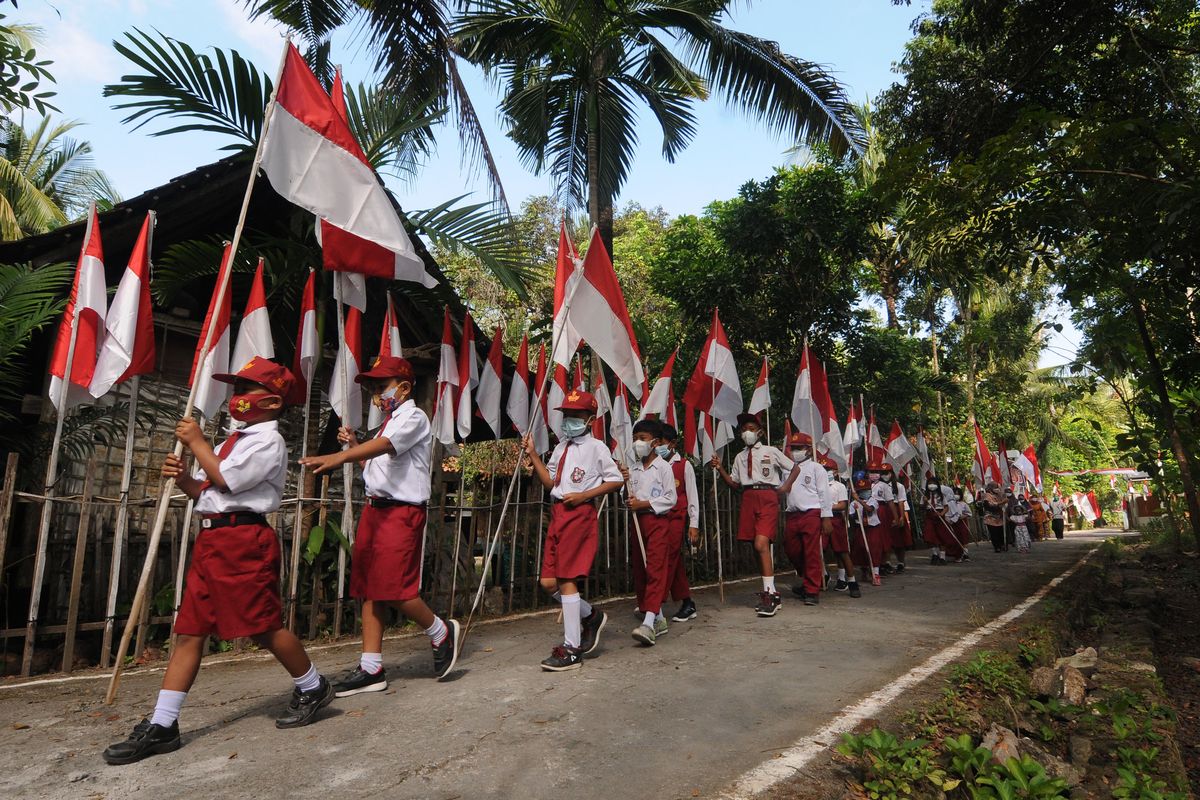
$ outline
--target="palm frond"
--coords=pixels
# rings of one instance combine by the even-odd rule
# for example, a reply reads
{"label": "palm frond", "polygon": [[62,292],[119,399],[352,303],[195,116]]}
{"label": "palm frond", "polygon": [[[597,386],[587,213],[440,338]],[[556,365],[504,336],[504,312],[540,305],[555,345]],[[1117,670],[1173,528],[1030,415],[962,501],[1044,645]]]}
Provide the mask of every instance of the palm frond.
{"label": "palm frond", "polygon": [[34,334],[57,320],[63,309],[73,272],[73,265],[61,263],[35,269],[30,265],[0,265],[0,422],[12,422],[16,418],[6,409],[19,399],[27,374],[26,351]]}
{"label": "palm frond", "polygon": [[311,50],[327,44],[330,36],[335,30],[349,21],[360,5],[349,0],[245,0],[244,4],[250,12],[250,20],[255,21],[265,17],[276,20],[298,34]]}
{"label": "palm frond", "polygon": [[431,126],[442,116],[442,112],[430,113],[428,103],[401,93],[390,92],[377,87],[369,87],[360,83],[357,87],[347,90],[345,94],[350,125],[368,160],[376,171],[389,173],[403,180],[411,180],[415,178],[424,161],[432,153],[434,142]]}
{"label": "palm frond", "polygon": [[437,246],[451,252],[467,252],[476,257],[506,287],[523,299],[527,296],[525,285],[533,273],[518,243],[511,219],[504,210],[491,203],[479,203],[456,206],[466,195],[445,202],[431,209],[407,214],[408,219],[418,233],[422,234]]}

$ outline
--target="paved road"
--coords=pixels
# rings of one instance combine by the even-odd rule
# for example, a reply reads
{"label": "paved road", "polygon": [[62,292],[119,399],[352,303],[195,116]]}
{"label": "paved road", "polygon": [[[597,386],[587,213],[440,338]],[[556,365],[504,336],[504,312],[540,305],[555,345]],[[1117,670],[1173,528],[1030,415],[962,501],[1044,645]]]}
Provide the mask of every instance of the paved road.
{"label": "paved road", "polygon": [[[103,680],[0,689],[0,796],[15,798],[332,798],[569,798],[573,800],[712,797],[771,754],[823,725],[842,708],[895,678],[981,623],[1001,613],[1073,564],[1100,537],[1076,534],[1064,541],[1036,544],[1032,555],[996,554],[977,546],[972,563],[935,568],[915,557],[908,573],[854,600],[838,593],[812,609],[788,599],[775,619],[755,618],[751,583],[733,586],[723,607],[712,590],[697,594],[702,616],[690,624],[676,624],[654,649],[639,648],[627,634],[634,626],[631,601],[611,603],[602,656],[578,671],[553,676],[536,667],[555,640],[554,617],[540,616],[476,627],[455,677],[441,684],[429,678],[430,658],[424,638],[389,641],[385,661],[393,684],[387,693],[336,700],[315,726],[278,732],[272,722],[291,689],[286,673],[267,660],[205,666],[181,718],[185,745],[180,751],[124,768],[104,766],[98,753],[151,709],[160,674],[128,675],[116,706],[102,705]],[[354,664],[356,648],[338,646],[314,654],[319,667],[330,673]]]}

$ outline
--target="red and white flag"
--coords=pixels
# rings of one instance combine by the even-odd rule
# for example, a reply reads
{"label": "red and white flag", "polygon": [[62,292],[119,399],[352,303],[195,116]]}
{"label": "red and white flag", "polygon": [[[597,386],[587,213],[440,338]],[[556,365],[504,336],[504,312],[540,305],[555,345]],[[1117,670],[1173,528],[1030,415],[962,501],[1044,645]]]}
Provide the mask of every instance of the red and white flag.
{"label": "red and white flag", "polygon": [[154,211],[148,213],[106,316],[105,334],[101,344],[89,390],[92,396],[98,398],[106,394],[114,385],[136,376],[153,372],[156,353],[150,290],[150,266],[151,238],[155,222]]}
{"label": "red and white flag", "polygon": [[567,369],[561,364],[554,364],[553,377],[547,392],[547,416],[549,427],[559,439],[563,439],[562,430],[562,412],[558,410],[562,404],[569,390],[568,384]]}
{"label": "red and white flag", "polygon": [[567,233],[565,218],[560,223],[553,301],[553,315],[552,340],[557,351],[565,354],[568,359],[576,352],[582,343],[582,338],[567,317],[565,303],[569,278],[580,265],[578,254],[573,241]]}
{"label": "red and white flag", "polygon": [[260,258],[257,265],[246,307],[240,323],[231,359],[231,366],[237,369],[256,357],[273,359],[275,354],[266,302],[263,276],[264,260]]}
{"label": "red and white flag", "polygon": [[[70,294],[57,334],[50,364],[49,398],[60,416],[77,404],[93,399],[89,389],[95,372],[98,351],[105,328],[107,294],[100,229],[94,202],[89,209],[89,220]],[[71,355],[71,366],[67,365],[73,328],[77,328],[74,351]]]}
{"label": "red and white flag", "polygon": [[600,370],[596,378],[596,382],[593,393],[597,405],[595,418],[593,422],[592,431],[592,436],[600,441],[606,441],[606,426],[605,417],[611,414],[613,405],[604,376],[603,367],[600,365]]}
{"label": "red and white flag", "polygon": [[814,384],[814,363],[806,341],[803,347],[794,390],[791,412],[791,418],[796,430],[809,435],[814,443],[822,439],[821,410],[818,405]]}
{"label": "red and white flag", "polygon": [[934,472],[928,449],[923,427],[919,426],[915,444],[917,455],[917,462],[922,475],[926,479],[934,477]]}
{"label": "red and white flag", "polygon": [[700,441],[701,459],[706,464],[713,456],[721,450],[733,440],[733,428],[729,423],[717,420],[701,411],[700,418]]}
{"label": "red and white flag", "polygon": [[308,395],[308,388],[311,384],[314,367],[319,354],[320,346],[316,318],[315,289],[315,272],[310,270],[302,295],[292,372],[296,379],[294,398],[295,403],[304,403]]}
{"label": "red and white flag", "polygon": [[538,453],[546,453],[549,449],[549,435],[547,415],[547,399],[542,389],[547,381],[548,363],[545,345],[543,342],[540,346],[534,381],[530,388],[529,407],[532,420],[530,427],[530,433]]}
{"label": "red and white flag", "polygon": [[852,462],[853,451],[863,442],[864,436],[862,421],[862,412],[858,405],[852,400],[849,409],[843,437],[848,462]]}
{"label": "red and white flag", "polygon": [[672,396],[673,368],[678,352],[676,347],[666,362],[650,393],[641,406],[639,417],[639,421],[653,415],[662,420],[667,421],[668,410],[672,404]]}
{"label": "red and white flag", "polygon": [[493,431],[496,439],[502,438],[501,418],[502,377],[503,369],[503,336],[501,328],[497,327],[493,336],[487,359],[479,374],[476,401],[479,415]]}
{"label": "red and white flag", "polygon": [[506,409],[507,414],[514,428],[519,434],[523,435],[529,431],[530,391],[530,384],[528,342],[528,337],[526,333],[522,339],[512,381],[510,387]]}
{"label": "red and white flag", "polygon": [[432,426],[434,439],[444,444],[452,444],[455,439],[457,399],[456,395],[459,379],[459,372],[453,338],[453,331],[448,308],[444,308],[443,334],[440,349],[440,358],[436,389]]}
{"label": "red and white flag", "polygon": [[976,444],[973,465],[973,472],[981,487],[986,488],[986,482],[999,479],[990,476],[993,457],[987,445],[977,420],[974,426]]}
{"label": "red and white flag", "polygon": [[616,385],[616,392],[612,406],[610,432],[614,457],[624,465],[630,462],[633,438],[632,430],[633,424],[629,409],[628,395],[625,385],[619,380]]}
{"label": "red and white flag", "polygon": [[313,213],[341,231],[391,252],[386,261],[362,260],[351,242],[329,242],[330,229],[323,231],[322,245],[340,256],[342,269],[391,279],[415,281],[431,288],[437,285],[415,249],[390,198],[348,126],[297,50],[289,41],[284,66],[262,145],[261,165],[274,189],[287,200]]}
{"label": "red and white flag", "polygon": [[729,342],[719,318],[718,312],[714,310],[710,331],[703,347],[696,367],[685,390],[684,402],[718,420],[735,421],[742,410],[741,388]]}
{"label": "red and white flag", "polygon": [[329,389],[330,403],[343,425],[357,430],[363,426],[363,400],[361,386],[355,380],[359,373],[363,362],[362,337],[362,313],[355,307],[347,306],[344,326],[345,340],[341,345],[334,364]]}
{"label": "red and white flag", "polygon": [[886,460],[887,452],[875,421],[874,409],[872,408],[870,412],[865,440],[866,444],[866,452],[868,464],[881,464]]}
{"label": "red and white flag", "polygon": [[581,356],[575,360],[574,377],[574,389],[578,391],[583,392],[587,390],[586,386],[586,382],[583,369],[583,358]]}
{"label": "red and white flag", "polygon": [[[1044,491],[1035,448],[1031,444],[1015,459],[1016,465],[1025,476],[1030,486],[1039,494]],[[1116,476],[1112,476],[1114,481]]]}
{"label": "red and white flag", "polygon": [[761,370],[747,409],[748,413],[755,414],[769,410],[771,403],[769,385],[769,368],[768,359],[764,356]]}
{"label": "red and white flag", "polygon": [[[232,292],[228,290],[229,283],[228,274],[231,269],[231,245],[226,243],[219,272],[203,325],[200,331],[188,385],[194,387],[194,408],[206,419],[213,419],[229,398],[230,384],[211,380],[213,374],[230,372],[230,337],[229,332]],[[200,361],[201,350],[212,328],[210,347],[201,365]],[[218,310],[217,302],[219,290],[223,283],[227,287]]]}
{"label": "red and white flag", "polygon": [[479,369],[478,356],[475,346],[475,330],[472,318],[468,310],[464,316],[462,336],[457,364],[459,371],[457,398],[456,424],[458,435],[465,440],[470,436],[474,418],[472,403],[474,392],[479,384]]}
{"label": "red and white flag", "polygon": [[917,450],[908,440],[898,422],[894,420],[886,445],[887,459],[898,475],[910,461],[917,456]]}
{"label": "red and white flag", "polygon": [[[563,329],[555,344],[552,361],[568,366],[580,342],[576,337],[586,340],[592,351],[613,370],[617,378],[628,386],[643,387],[645,380],[638,347],[622,292],[598,229],[594,227],[587,252],[581,263],[565,276],[562,306],[555,318],[561,317]],[[560,259],[560,269],[570,267]]]}
{"label": "red and white flag", "polygon": [[850,471],[846,450],[828,386],[828,380],[822,362],[814,359],[811,366],[812,386],[815,401],[820,415],[820,436],[814,440],[821,451],[834,461],[840,473],[848,476]]}
{"label": "red and white flag", "polygon": [[685,404],[684,411],[684,420],[683,441],[685,454],[696,458],[700,458],[699,440],[697,428],[697,413],[695,409]]}
{"label": "red and white flag", "polygon": [[1008,456],[1006,442],[1001,438],[998,449],[995,454],[997,462],[998,475],[998,479],[1002,487],[1008,487],[1012,485],[1013,481],[1011,471],[1011,465]]}
{"label": "red and white flag", "polygon": [[[377,352],[377,356],[391,356],[402,357],[403,353],[398,324],[394,303],[390,292],[385,292],[387,303],[379,347]],[[382,410],[371,402],[368,407],[368,430],[375,430],[385,422]]]}

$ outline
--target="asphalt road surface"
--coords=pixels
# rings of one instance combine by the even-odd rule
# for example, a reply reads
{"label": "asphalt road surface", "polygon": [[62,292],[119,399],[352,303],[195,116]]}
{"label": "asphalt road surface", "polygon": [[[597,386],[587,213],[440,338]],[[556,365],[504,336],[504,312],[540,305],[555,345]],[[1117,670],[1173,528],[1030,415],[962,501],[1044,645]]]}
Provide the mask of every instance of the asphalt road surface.
{"label": "asphalt road surface", "polygon": [[[713,589],[696,593],[701,616],[691,623],[675,623],[655,648],[638,647],[628,634],[635,626],[632,600],[610,602],[600,656],[577,671],[552,675],[537,667],[562,632],[550,615],[475,626],[455,674],[442,684],[432,680],[430,650],[424,637],[397,638],[384,644],[389,691],[336,700],[311,727],[280,732],[272,722],[289,698],[291,681],[279,665],[261,656],[204,667],[180,718],[184,745],[179,751],[124,767],[106,766],[99,752],[151,711],[162,674],[153,670],[124,677],[116,705],[103,705],[106,680],[96,678],[29,684],[0,683],[0,797],[13,798],[350,798],[549,798],[638,800],[718,796],[746,771],[832,719],[842,708],[895,679],[971,630],[1002,613],[1069,568],[1108,532],[1093,532],[1035,545],[1031,555],[997,554],[977,544],[970,563],[935,568],[914,552],[908,572],[877,588],[864,586],[861,600],[829,592],[818,607],[805,607],[787,591],[792,575],[779,577],[785,603],[775,618],[759,619],[752,612],[754,581],[729,585],[724,606]],[[354,643],[323,648],[312,654],[319,668],[331,676],[357,663]]]}

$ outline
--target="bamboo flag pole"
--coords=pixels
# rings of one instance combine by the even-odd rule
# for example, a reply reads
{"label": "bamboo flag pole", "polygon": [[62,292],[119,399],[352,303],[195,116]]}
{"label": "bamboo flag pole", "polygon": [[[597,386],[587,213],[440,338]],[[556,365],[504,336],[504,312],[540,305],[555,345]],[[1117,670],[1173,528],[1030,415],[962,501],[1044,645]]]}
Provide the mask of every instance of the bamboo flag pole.
{"label": "bamboo flag pole", "polygon": [[[723,572],[723,559],[722,534],[718,488],[719,471],[713,480],[714,514],[716,522],[717,558],[719,595],[720,603],[725,604],[725,592]],[[720,422],[714,422],[712,435],[709,440],[715,456],[717,452],[715,440]],[[715,378],[711,383],[712,400],[706,420],[712,420],[712,405],[715,405]],[[707,423],[704,430],[707,432]]]}
{"label": "bamboo flag pole", "polygon": [[298,577],[300,557],[300,540],[304,518],[305,470],[302,460],[308,456],[308,443],[310,432],[312,381],[306,380],[305,404],[304,408],[300,470],[297,481],[297,493],[293,524],[288,597],[287,629],[294,632],[297,614],[298,594]]}
{"label": "bamboo flag pole", "polygon": [[[145,559],[127,623],[123,631],[105,700],[106,704],[112,704],[116,696],[127,650],[135,627],[132,623],[140,613],[148,593],[150,574],[154,564],[170,504],[170,480],[164,479],[160,484],[159,500]],[[220,272],[214,308],[219,308],[229,288],[229,278],[232,273],[232,267],[244,228],[256,175],[262,159],[262,146],[267,134],[276,102],[276,97],[290,43],[289,38],[285,43],[264,117],[262,129],[256,149],[230,249],[230,269]],[[196,363],[202,366],[209,354],[216,324],[209,326]],[[192,383],[183,415],[190,416],[194,405],[197,382]],[[177,441],[174,450],[175,456],[182,456],[184,443]]]}
{"label": "bamboo flag pole", "polygon": [[[346,343],[343,296],[346,288],[343,279],[343,274],[335,273],[334,280],[339,281],[340,291],[335,293],[339,353],[345,350],[345,358],[340,359],[342,366],[342,405],[343,415],[349,412],[350,396],[348,359],[354,355]],[[342,467],[343,485],[343,505],[341,521],[342,536],[352,544],[354,540],[352,495],[353,487],[353,464],[347,463]],[[338,562],[338,572],[335,620],[335,630],[340,631],[341,605],[345,592],[346,549],[339,541]],[[343,443],[342,449],[347,450],[350,445]],[[346,426],[344,417],[341,421]]]}
{"label": "bamboo flag pole", "polygon": [[[56,414],[56,421],[46,470],[34,568],[21,669],[21,675],[28,676],[31,670],[35,635],[47,557],[49,532],[52,515],[52,500],[58,467],[62,434],[67,411],[66,407],[81,315],[78,305],[79,271],[77,266],[73,313],[66,360],[61,381]],[[88,220],[81,248],[80,261],[85,253],[92,234],[96,211],[94,202],[89,205]]]}
{"label": "bamboo flag pole", "polygon": [[140,376],[134,376],[130,381],[130,395],[123,464],[117,513],[110,563],[110,570],[104,627],[101,650],[101,665],[107,668],[111,655],[112,636],[115,624],[115,616],[121,564],[124,550],[129,515],[128,508],[135,434],[135,425],[140,387]]}

